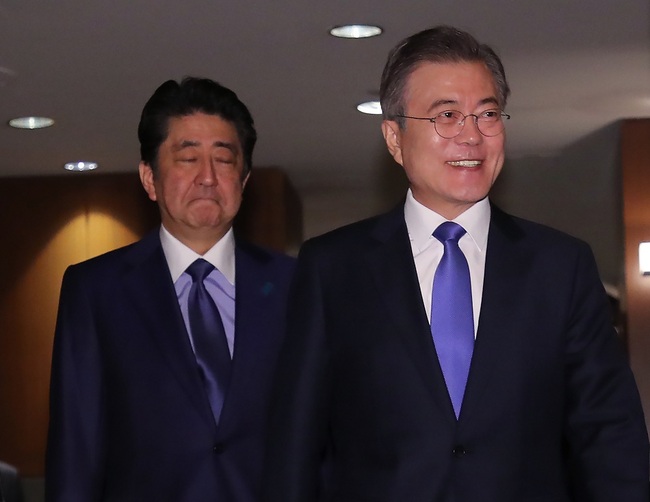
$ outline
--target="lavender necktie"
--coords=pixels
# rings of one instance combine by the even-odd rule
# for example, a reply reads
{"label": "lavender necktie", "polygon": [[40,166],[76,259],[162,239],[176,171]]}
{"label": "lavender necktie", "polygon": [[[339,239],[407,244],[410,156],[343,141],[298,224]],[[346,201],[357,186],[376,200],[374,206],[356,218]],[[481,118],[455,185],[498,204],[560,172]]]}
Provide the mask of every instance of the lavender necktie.
{"label": "lavender necktie", "polygon": [[458,244],[459,239],[466,233],[464,228],[454,222],[445,222],[434,231],[433,236],[444,244],[444,254],[435,273],[432,294],[431,321],[431,330],[436,350],[456,416],[459,416],[471,361],[474,342],[474,328],[470,276],[467,261]]}
{"label": "lavender necktie", "polygon": [[229,382],[231,367],[231,359],[224,328],[218,308],[205,287],[204,280],[215,267],[203,259],[198,259],[188,267],[187,272],[192,278],[193,282],[188,296],[188,314],[195,355],[216,423],[218,423]]}

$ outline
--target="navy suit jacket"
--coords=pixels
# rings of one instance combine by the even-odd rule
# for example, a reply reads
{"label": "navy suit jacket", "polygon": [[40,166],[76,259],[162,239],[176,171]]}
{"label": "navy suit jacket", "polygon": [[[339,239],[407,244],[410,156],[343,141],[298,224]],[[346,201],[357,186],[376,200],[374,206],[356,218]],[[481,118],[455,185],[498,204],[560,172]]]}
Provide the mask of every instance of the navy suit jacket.
{"label": "navy suit jacket", "polygon": [[286,342],[278,365],[277,392],[272,413],[265,493],[270,502],[312,502],[318,500],[345,502],[648,502],[648,440],[636,385],[613,328],[605,294],[589,247],[583,242],[549,228],[506,215],[493,206],[489,232],[482,304],[470,373],[460,417],[456,420],[437,358],[420,291],[402,206],[391,213],[352,225],[306,242],[301,250],[290,305]]}
{"label": "navy suit jacket", "polygon": [[270,382],[285,326],[285,304],[294,264],[292,258],[236,242],[236,287],[235,340],[231,381],[217,428],[201,381],[157,231],[134,244],[68,268],[63,279],[54,346],[50,400],[50,420],[46,468],[46,498],[48,502],[138,501],[231,502],[255,502],[259,500]]}

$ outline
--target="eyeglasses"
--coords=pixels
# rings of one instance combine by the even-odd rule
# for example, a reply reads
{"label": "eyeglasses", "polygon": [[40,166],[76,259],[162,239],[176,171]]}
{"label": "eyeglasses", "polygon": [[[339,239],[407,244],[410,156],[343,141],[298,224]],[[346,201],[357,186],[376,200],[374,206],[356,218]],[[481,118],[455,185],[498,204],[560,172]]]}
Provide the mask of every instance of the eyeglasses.
{"label": "eyeglasses", "polygon": [[396,115],[398,117],[416,120],[423,120],[433,123],[437,134],[446,139],[452,139],[460,134],[464,126],[466,118],[473,117],[476,125],[480,133],[485,136],[490,137],[495,136],[503,132],[505,127],[504,120],[511,119],[509,115],[497,109],[490,109],[477,114],[472,114],[464,115],[460,112],[455,110],[447,110],[439,113],[433,117],[418,117],[403,115]]}

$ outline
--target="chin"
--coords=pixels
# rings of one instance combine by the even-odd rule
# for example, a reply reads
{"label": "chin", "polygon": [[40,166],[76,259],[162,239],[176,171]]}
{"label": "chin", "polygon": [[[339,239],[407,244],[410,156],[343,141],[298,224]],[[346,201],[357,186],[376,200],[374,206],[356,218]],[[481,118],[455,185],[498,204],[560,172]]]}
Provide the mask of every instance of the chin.
{"label": "chin", "polygon": [[220,226],[223,222],[224,218],[223,214],[219,211],[219,212],[212,211],[193,215],[191,219],[195,227],[199,228],[204,227],[208,228],[211,227],[216,227]]}
{"label": "chin", "polygon": [[482,200],[488,195],[488,190],[484,191],[476,192],[478,191],[466,192],[458,195],[457,200],[461,201],[466,204],[473,204]]}

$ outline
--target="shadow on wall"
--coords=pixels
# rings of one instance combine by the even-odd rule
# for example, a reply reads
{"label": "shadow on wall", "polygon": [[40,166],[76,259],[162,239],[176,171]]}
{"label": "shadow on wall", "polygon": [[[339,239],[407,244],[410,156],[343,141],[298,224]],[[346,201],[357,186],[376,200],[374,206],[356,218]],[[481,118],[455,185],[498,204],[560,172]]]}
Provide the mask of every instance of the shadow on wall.
{"label": "shadow on wall", "polygon": [[385,201],[386,205],[385,209],[388,210],[404,199],[406,193],[408,188],[408,180],[401,165],[395,162],[386,149],[385,144],[382,143],[382,148],[381,155],[377,156],[378,173],[377,180],[377,191],[381,200]]}
{"label": "shadow on wall", "polygon": [[620,121],[604,127],[568,146],[555,156],[530,156],[507,159],[503,170],[492,191],[491,199],[505,210],[515,215],[551,226],[587,241],[594,251],[602,279],[618,286],[623,282],[623,235],[620,160]]}
{"label": "shadow on wall", "polygon": [[382,213],[392,208],[403,199],[408,185],[401,166],[395,163],[387,151],[382,138],[378,136],[372,155],[367,160],[368,170],[360,166],[359,171],[333,175],[328,179],[300,188],[304,213],[304,239],[316,236],[339,227]]}

